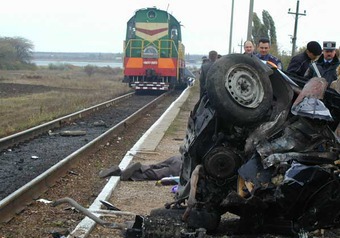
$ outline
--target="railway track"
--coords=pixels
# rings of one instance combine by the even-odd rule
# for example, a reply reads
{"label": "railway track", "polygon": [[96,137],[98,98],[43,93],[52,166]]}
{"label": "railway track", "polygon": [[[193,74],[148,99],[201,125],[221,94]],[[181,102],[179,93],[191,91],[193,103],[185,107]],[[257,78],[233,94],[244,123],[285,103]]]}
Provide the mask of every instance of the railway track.
{"label": "railway track", "polygon": [[[13,180],[9,182],[7,173],[0,173],[6,175],[1,179],[8,183],[2,183],[2,192],[3,197],[0,203],[0,220],[2,223],[10,221],[16,215],[23,211],[25,208],[42,194],[54,186],[55,183],[68,173],[78,173],[71,171],[80,160],[94,152],[107,143],[113,137],[122,133],[126,130],[131,130],[136,122],[150,113],[153,107],[161,105],[160,101],[169,101],[165,104],[171,103],[178,94],[173,93],[171,94],[164,94],[156,98],[155,96],[137,96],[130,94],[121,97],[115,100],[110,101],[70,115],[31,129],[0,140],[0,148],[4,151],[0,156],[0,163],[12,164]],[[23,185],[14,191],[9,190],[3,187],[11,186],[19,180]],[[85,134],[80,133],[80,136],[62,136],[61,133],[66,131],[71,132],[85,132]],[[46,163],[45,168],[41,165],[50,160],[55,156],[51,154],[59,155],[58,162]],[[17,175],[24,173],[28,171],[28,175],[23,179],[18,179]],[[76,146],[69,150],[70,141],[75,141]],[[36,171],[43,170],[39,175],[31,173],[32,168]],[[44,155],[35,155],[38,151],[46,151]],[[60,145],[54,143],[57,139],[61,139]],[[18,158],[18,154],[24,157]],[[105,110],[107,114],[103,117]],[[12,191],[7,195],[8,191]]]}
{"label": "railway track", "polygon": [[19,145],[21,143],[32,139],[47,132],[47,131],[52,130],[59,128],[68,123],[95,113],[95,112],[112,106],[116,104],[133,96],[135,94],[132,92],[116,98],[82,110],[56,119],[48,122],[26,130],[0,139],[0,152],[8,148]]}

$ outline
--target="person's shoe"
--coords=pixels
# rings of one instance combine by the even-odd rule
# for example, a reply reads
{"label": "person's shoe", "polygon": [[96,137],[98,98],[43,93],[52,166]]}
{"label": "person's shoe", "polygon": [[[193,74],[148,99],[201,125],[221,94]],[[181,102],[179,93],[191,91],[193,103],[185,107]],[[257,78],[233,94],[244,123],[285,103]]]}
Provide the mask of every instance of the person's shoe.
{"label": "person's shoe", "polygon": [[116,165],[114,166],[113,166],[107,169],[105,169],[101,171],[100,170],[99,176],[100,178],[104,178],[110,176],[120,176],[122,172],[120,168],[118,168],[120,167]]}
{"label": "person's shoe", "polygon": [[120,178],[122,181],[126,181],[130,179],[129,178],[133,175],[133,173],[141,168],[141,164],[142,163],[138,162],[136,163],[135,163],[129,166],[124,170],[122,172]]}

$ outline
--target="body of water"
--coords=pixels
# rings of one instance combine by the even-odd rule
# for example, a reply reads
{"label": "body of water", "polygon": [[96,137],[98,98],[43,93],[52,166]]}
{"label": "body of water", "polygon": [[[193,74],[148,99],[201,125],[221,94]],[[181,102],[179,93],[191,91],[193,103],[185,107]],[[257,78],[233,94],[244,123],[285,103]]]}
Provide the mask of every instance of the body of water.
{"label": "body of water", "polygon": [[106,67],[108,66],[112,68],[122,68],[123,66],[123,64],[122,63],[114,62],[102,62],[84,61],[57,61],[39,60],[34,60],[32,62],[34,63],[38,66],[47,66],[50,64],[71,64],[71,65],[83,67],[87,65],[94,65],[100,67]]}

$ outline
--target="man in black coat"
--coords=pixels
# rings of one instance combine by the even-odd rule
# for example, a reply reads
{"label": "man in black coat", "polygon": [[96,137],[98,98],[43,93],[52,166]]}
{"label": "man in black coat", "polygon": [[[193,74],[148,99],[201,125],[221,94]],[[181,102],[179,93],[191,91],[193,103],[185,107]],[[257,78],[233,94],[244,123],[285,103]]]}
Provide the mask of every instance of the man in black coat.
{"label": "man in black coat", "polygon": [[218,53],[215,51],[213,50],[209,52],[209,57],[208,55],[209,61],[203,63],[201,67],[199,80],[200,82],[200,97],[202,97],[206,91],[206,79],[208,71],[213,63],[217,60],[218,56]]}
{"label": "man in black coat", "polygon": [[287,72],[303,77],[309,66],[311,62],[317,60],[317,58],[321,55],[322,51],[322,49],[319,43],[315,41],[310,41],[307,45],[307,47],[305,51],[292,57],[287,69]]}
{"label": "man in black coat", "polygon": [[315,77],[321,77],[325,78],[328,83],[328,87],[334,80],[337,80],[337,76],[336,69],[340,64],[340,62],[336,54],[336,42],[332,41],[326,41],[324,42],[323,43],[323,53],[316,62],[316,65],[317,69],[315,69],[313,65],[310,65],[308,69],[305,74],[305,77],[309,79]]}

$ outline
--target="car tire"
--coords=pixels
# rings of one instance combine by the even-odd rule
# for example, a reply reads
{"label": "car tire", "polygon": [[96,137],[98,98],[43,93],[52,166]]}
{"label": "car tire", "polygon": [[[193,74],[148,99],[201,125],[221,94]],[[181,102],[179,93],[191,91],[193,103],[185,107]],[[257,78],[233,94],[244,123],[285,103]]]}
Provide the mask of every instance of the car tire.
{"label": "car tire", "polygon": [[214,63],[208,71],[206,84],[208,97],[213,107],[222,118],[236,125],[243,125],[261,121],[265,117],[271,106],[273,96],[273,92],[269,76],[272,71],[259,60],[254,57],[242,54],[230,54],[221,58]]}

